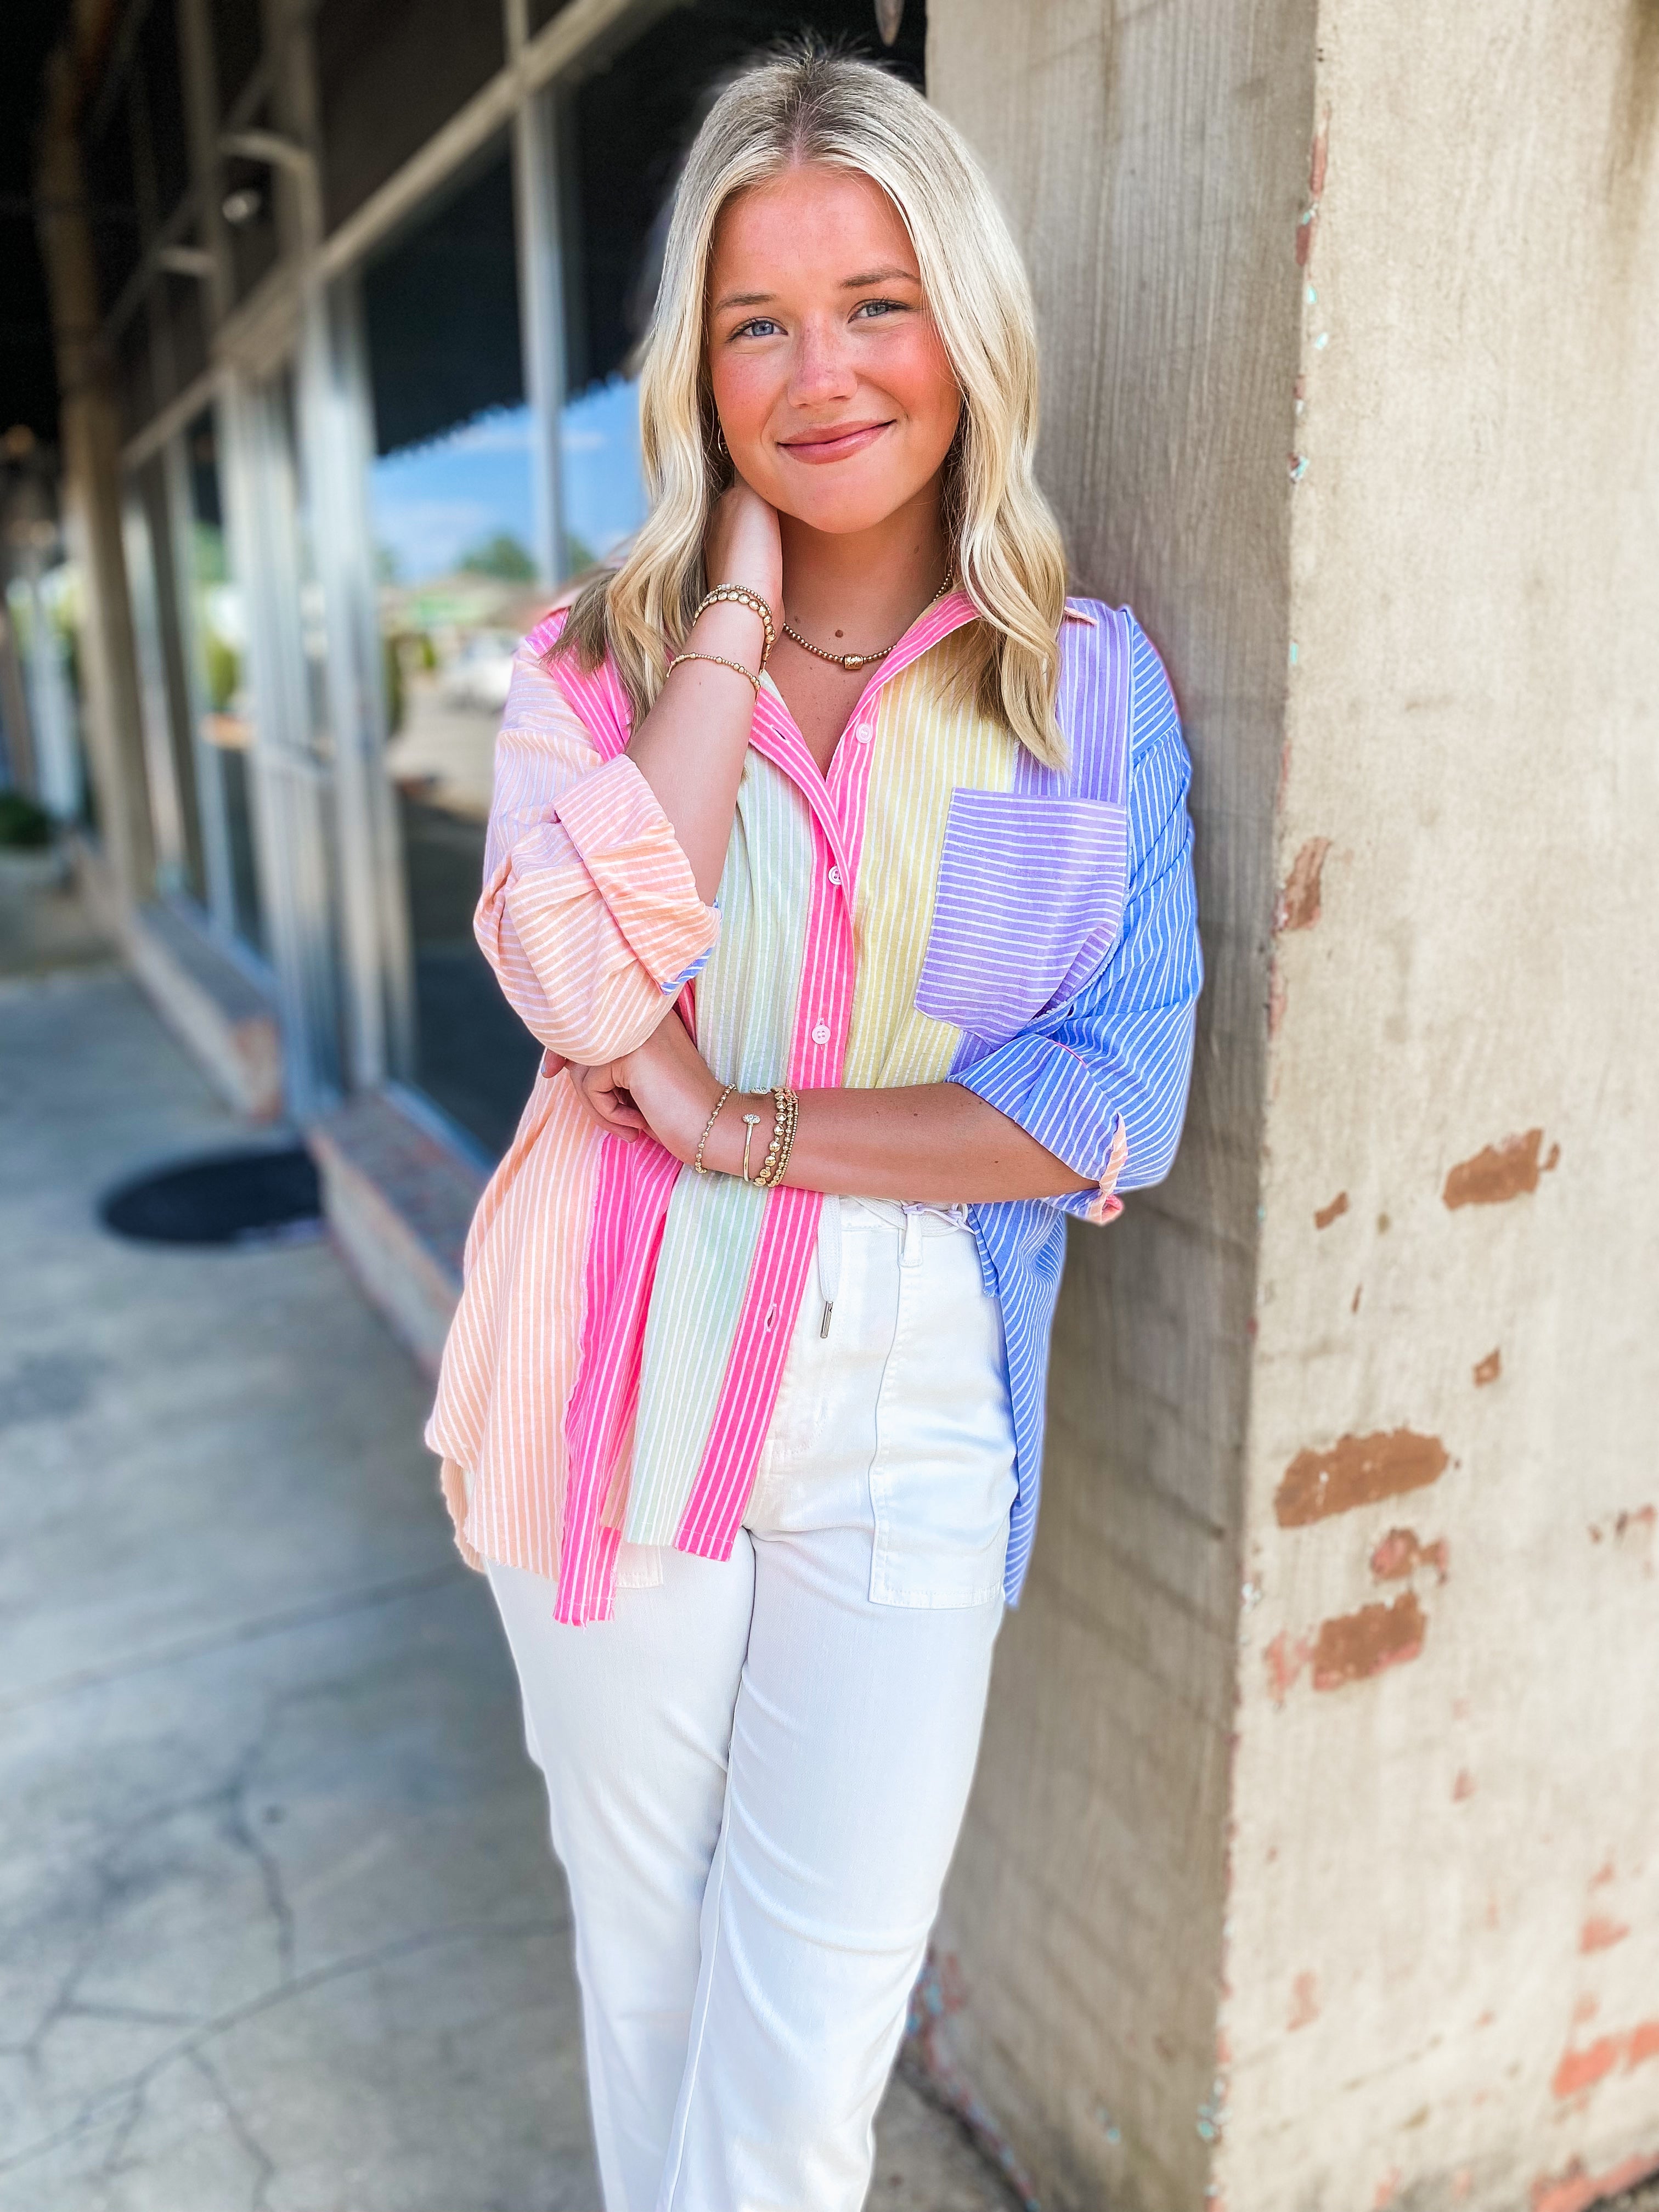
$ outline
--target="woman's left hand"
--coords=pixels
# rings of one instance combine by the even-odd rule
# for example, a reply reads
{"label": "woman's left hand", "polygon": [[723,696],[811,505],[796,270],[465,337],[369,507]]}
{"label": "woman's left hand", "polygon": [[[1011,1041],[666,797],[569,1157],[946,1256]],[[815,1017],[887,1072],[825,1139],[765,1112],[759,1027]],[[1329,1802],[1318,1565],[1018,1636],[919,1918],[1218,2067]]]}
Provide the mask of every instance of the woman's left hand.
{"label": "woman's left hand", "polygon": [[646,1043],[599,1073],[608,1089],[624,1091],[652,1133],[679,1160],[690,1161],[721,1088],[702,1060],[678,1013],[672,1011]]}

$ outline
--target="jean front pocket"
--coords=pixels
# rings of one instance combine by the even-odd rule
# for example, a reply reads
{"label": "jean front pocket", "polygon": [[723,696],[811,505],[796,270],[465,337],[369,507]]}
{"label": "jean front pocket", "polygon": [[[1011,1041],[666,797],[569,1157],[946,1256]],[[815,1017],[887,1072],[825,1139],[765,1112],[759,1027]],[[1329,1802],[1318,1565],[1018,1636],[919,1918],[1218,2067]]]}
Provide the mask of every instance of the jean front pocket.
{"label": "jean front pocket", "polygon": [[1123,807],[1090,799],[959,788],[953,793],[939,866],[932,927],[915,995],[916,1008],[992,1044],[1000,1044],[1076,991],[1109,951],[1121,921],[1126,880],[1128,821]]}
{"label": "jean front pocket", "polygon": [[874,1602],[922,1607],[955,1607],[992,1602],[1002,1595],[1009,1523],[1015,1492],[1014,1443],[999,1305],[984,1289],[976,1243],[970,1232],[959,1231],[916,1237],[915,1265],[900,1263],[896,1327],[878,1401],[876,1454],[869,1474],[874,1531],[871,1597]]}

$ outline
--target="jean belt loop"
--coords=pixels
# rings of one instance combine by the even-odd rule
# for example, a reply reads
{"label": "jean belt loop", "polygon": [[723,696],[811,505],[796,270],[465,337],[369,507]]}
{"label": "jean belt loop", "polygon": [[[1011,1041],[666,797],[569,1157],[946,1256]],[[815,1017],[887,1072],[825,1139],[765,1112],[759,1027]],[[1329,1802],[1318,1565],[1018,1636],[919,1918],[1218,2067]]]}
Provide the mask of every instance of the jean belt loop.
{"label": "jean belt loop", "polygon": [[922,1218],[925,1207],[906,1204],[903,1208],[903,1225],[901,1265],[908,1268],[918,1267],[921,1265],[923,1237]]}

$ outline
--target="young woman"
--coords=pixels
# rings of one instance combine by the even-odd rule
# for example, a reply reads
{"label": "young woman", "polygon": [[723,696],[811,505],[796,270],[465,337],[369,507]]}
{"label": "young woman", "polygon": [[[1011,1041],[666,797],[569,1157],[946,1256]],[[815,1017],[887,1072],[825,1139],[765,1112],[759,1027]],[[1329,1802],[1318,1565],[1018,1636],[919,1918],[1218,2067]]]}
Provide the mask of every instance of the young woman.
{"label": "young woman", "polygon": [[574,1907],[593,2117],[607,2212],[854,2212],[868,2186],[872,2124],[967,1799],[1002,1605],[1018,1594],[1036,1515],[1047,1346],[1069,1213],[1101,1223],[1170,1164],[1183,1111],[1198,975],[1182,735],[1159,659],[1127,611],[1066,599],[1062,545],[1031,471],[1037,398],[1032,308],[1018,255],[973,157],[921,96],[869,64],[804,51],[742,76],[711,110],[680,184],[640,391],[651,514],[624,561],[521,647],[501,737],[478,936],[512,1003],[549,1050],[516,1139],[481,1203],[430,1431],[465,1549],[486,1567],[508,1635]]}

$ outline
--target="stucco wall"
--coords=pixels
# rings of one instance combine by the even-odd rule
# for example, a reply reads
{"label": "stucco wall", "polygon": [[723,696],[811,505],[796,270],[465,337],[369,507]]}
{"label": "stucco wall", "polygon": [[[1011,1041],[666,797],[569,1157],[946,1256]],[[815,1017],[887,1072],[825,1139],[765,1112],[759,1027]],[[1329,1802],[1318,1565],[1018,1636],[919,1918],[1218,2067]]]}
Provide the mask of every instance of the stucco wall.
{"label": "stucco wall", "polygon": [[1208,975],[1189,1133],[1171,1183],[1073,1248],[1056,1343],[1048,1498],[1028,1600],[1004,1631],[983,1765],[941,1928],[950,2045],[1048,2205],[1285,2212],[1485,2207],[1571,2212],[1659,2160],[1659,1246],[1651,1195],[1659,1054],[1659,3],[1487,0],[1401,12],[1348,0],[933,3],[929,89],[988,160],[1032,261],[1048,349],[1045,465],[1085,588],[1131,600],[1168,656],[1189,727]]}
{"label": "stucco wall", "polygon": [[950,2043],[1050,2206],[1195,2206],[1204,2185],[1213,2085],[1247,1374],[1261,1129],[1274,801],[1285,688],[1292,390],[1299,328],[1292,242],[1306,171],[1314,64],[1311,11],[1217,0],[1121,12],[1093,0],[934,0],[929,13],[929,95],[964,129],[990,167],[1031,263],[1045,342],[1044,478],[1064,517],[1080,587],[1133,605],[1170,665],[1195,760],[1194,805],[1206,967],[1193,1108],[1176,1172],[1109,1231],[1074,1231],[1056,1341],[1043,1511],[1027,1596],[1003,1630],[982,1765],[940,1932]]}
{"label": "stucco wall", "polygon": [[1237,2212],[1380,2204],[1568,2207],[1659,2157],[1659,1267],[1653,1103],[1659,1088],[1659,8],[1624,0],[1486,0],[1406,11],[1325,0],[1315,101],[1327,157],[1306,274],[1291,584],[1293,641],[1278,872],[1292,885],[1277,948],[1248,1509],[1251,1607],[1243,1656],[1229,1960],[1234,2109],[1218,2176]]}

